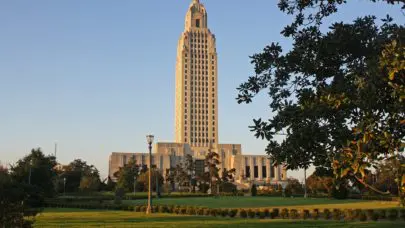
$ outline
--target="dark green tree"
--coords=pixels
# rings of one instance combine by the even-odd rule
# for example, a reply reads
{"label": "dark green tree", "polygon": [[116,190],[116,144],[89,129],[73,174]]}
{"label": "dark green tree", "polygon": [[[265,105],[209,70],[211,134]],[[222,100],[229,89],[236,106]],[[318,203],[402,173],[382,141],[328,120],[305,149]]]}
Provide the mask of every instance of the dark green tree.
{"label": "dark green tree", "polygon": [[63,179],[66,178],[66,184],[65,188],[66,192],[76,192],[80,190],[90,191],[94,191],[98,190],[101,182],[99,172],[95,166],[87,164],[87,162],[80,159],[76,159],[70,163],[66,166],[63,167],[61,171],[59,171],[58,180],[59,186],[58,188],[61,193],[63,189]]}
{"label": "dark green tree", "polygon": [[[238,103],[249,103],[258,92],[267,89],[271,100],[270,106],[275,115],[267,121],[260,119],[255,120],[252,129],[257,137],[264,138],[269,141],[266,151],[279,163],[286,162],[289,169],[304,168],[311,164],[334,175],[337,187],[343,185],[347,178],[365,185],[363,180],[365,171],[383,156],[399,151],[405,135],[405,129],[403,125],[405,105],[397,95],[395,89],[388,83],[389,73],[387,67],[380,67],[381,54],[393,40],[404,40],[404,27],[393,23],[391,18],[387,17],[381,26],[376,25],[374,16],[359,18],[350,24],[334,23],[326,34],[321,32],[318,25],[299,28],[303,16],[299,13],[295,22],[299,26],[288,25],[282,34],[293,37],[293,49],[285,53],[278,44],[273,43],[265,48],[262,53],[253,55],[252,62],[255,67],[255,75],[250,77],[248,81],[239,86]],[[279,143],[273,136],[285,131],[287,137]],[[392,82],[401,84],[399,77]],[[305,1],[310,2],[327,2],[325,1]],[[287,1],[282,1],[284,8]]]}
{"label": "dark green tree", "polygon": [[47,197],[52,197],[55,193],[55,189],[54,185],[57,176],[54,168],[57,164],[54,156],[45,156],[39,147],[36,149],[32,149],[30,154],[18,160],[16,164],[11,167],[10,171],[12,179],[17,182],[20,183],[30,184],[36,187]]}
{"label": "dark green tree", "polygon": [[205,166],[207,171],[204,174],[204,175],[203,179],[208,182],[209,186],[211,190],[211,193],[216,192],[216,189],[212,188],[214,187],[214,183],[219,185],[220,179],[219,174],[220,168],[217,167],[220,163],[218,154],[210,149],[209,149],[207,155],[206,153],[205,162]]}
{"label": "dark green tree", "polygon": [[120,167],[119,169],[114,175],[117,179],[117,188],[122,188],[126,191],[131,193],[134,189],[134,184],[135,178],[136,176],[137,185],[141,185],[138,180],[139,178],[140,169],[139,165],[137,165],[135,160],[131,159],[128,163],[123,166],[125,167]]}

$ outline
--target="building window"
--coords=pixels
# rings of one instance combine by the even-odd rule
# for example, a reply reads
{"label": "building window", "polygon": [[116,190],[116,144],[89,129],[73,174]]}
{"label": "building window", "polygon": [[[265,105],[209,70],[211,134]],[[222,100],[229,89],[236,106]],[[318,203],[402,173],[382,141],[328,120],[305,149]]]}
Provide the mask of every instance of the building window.
{"label": "building window", "polygon": [[270,177],[273,178],[275,177],[275,167],[273,166],[271,166],[270,173]]}
{"label": "building window", "polygon": [[254,178],[258,178],[258,166],[254,166]]}
{"label": "building window", "polygon": [[250,177],[250,166],[246,166],[245,169],[245,177],[248,178]]}
{"label": "building window", "polygon": [[262,166],[262,176],[263,178],[267,178],[267,171],[266,166]]}

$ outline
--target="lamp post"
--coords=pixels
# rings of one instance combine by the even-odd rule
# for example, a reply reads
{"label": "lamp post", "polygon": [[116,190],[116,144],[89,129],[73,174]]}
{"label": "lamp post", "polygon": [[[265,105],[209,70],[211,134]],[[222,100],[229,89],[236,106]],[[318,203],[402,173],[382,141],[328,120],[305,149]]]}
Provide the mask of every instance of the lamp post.
{"label": "lamp post", "polygon": [[64,195],[65,197],[66,189],[66,177],[63,178],[64,186]]}
{"label": "lamp post", "polygon": [[148,197],[148,206],[146,212],[146,214],[151,214],[152,212],[152,201],[151,196],[152,186],[151,181],[152,181],[151,177],[152,173],[152,154],[151,149],[152,151],[152,145],[154,138],[154,136],[152,135],[147,135],[146,137],[148,145],[149,153],[149,180]]}
{"label": "lamp post", "polygon": [[30,186],[31,182],[31,177],[32,171],[33,161],[31,158],[30,162],[29,173],[28,183]]}

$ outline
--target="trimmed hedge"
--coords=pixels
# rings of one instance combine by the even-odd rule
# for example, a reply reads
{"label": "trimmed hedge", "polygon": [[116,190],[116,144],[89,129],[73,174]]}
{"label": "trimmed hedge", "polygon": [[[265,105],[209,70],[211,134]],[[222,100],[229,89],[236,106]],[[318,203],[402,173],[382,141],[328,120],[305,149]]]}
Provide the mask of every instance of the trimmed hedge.
{"label": "trimmed hedge", "polygon": [[[356,209],[357,210],[347,209],[343,211],[339,209],[324,209],[321,214],[320,209],[315,209],[311,212],[306,209],[300,210],[283,208],[281,211],[277,208],[264,208],[260,209],[256,208],[244,209],[224,209],[206,208],[189,206],[173,205],[152,205],[152,212],[165,213],[171,213],[183,215],[211,216],[215,217],[219,216],[232,218],[236,216],[243,218],[258,218],[262,219],[269,218],[273,219],[277,218],[288,219],[307,219],[311,218],[315,220],[321,218],[328,220],[332,218],[338,221],[342,220],[351,221],[357,220],[364,221],[377,221],[381,219],[397,220],[399,217],[405,221],[405,209],[376,210],[370,209],[366,210]],[[148,206],[144,205],[138,205],[134,206],[109,204],[90,204],[85,202],[80,204],[75,204],[71,203],[65,204],[60,204],[48,202],[48,207],[69,208],[95,209],[108,210],[117,210],[141,212],[146,212]]]}

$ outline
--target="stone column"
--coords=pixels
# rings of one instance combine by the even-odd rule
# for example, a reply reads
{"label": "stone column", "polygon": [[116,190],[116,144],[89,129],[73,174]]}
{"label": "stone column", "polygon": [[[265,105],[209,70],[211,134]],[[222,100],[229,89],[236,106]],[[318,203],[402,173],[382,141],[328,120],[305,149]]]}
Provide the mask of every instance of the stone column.
{"label": "stone column", "polygon": [[257,164],[258,168],[258,174],[259,180],[263,180],[262,165],[263,167],[263,159],[259,157],[257,157],[256,160],[259,164]]}
{"label": "stone column", "polygon": [[249,158],[250,173],[250,179],[253,180],[254,180],[254,167],[253,158],[251,155]]}
{"label": "stone column", "polygon": [[270,167],[271,169],[270,165],[271,167],[270,163],[270,159],[266,159],[266,167],[267,181],[269,182],[271,179],[270,172]]}
{"label": "stone column", "polygon": [[280,171],[280,165],[279,165],[275,167],[275,177],[276,181],[280,181],[280,174],[279,169]]}

